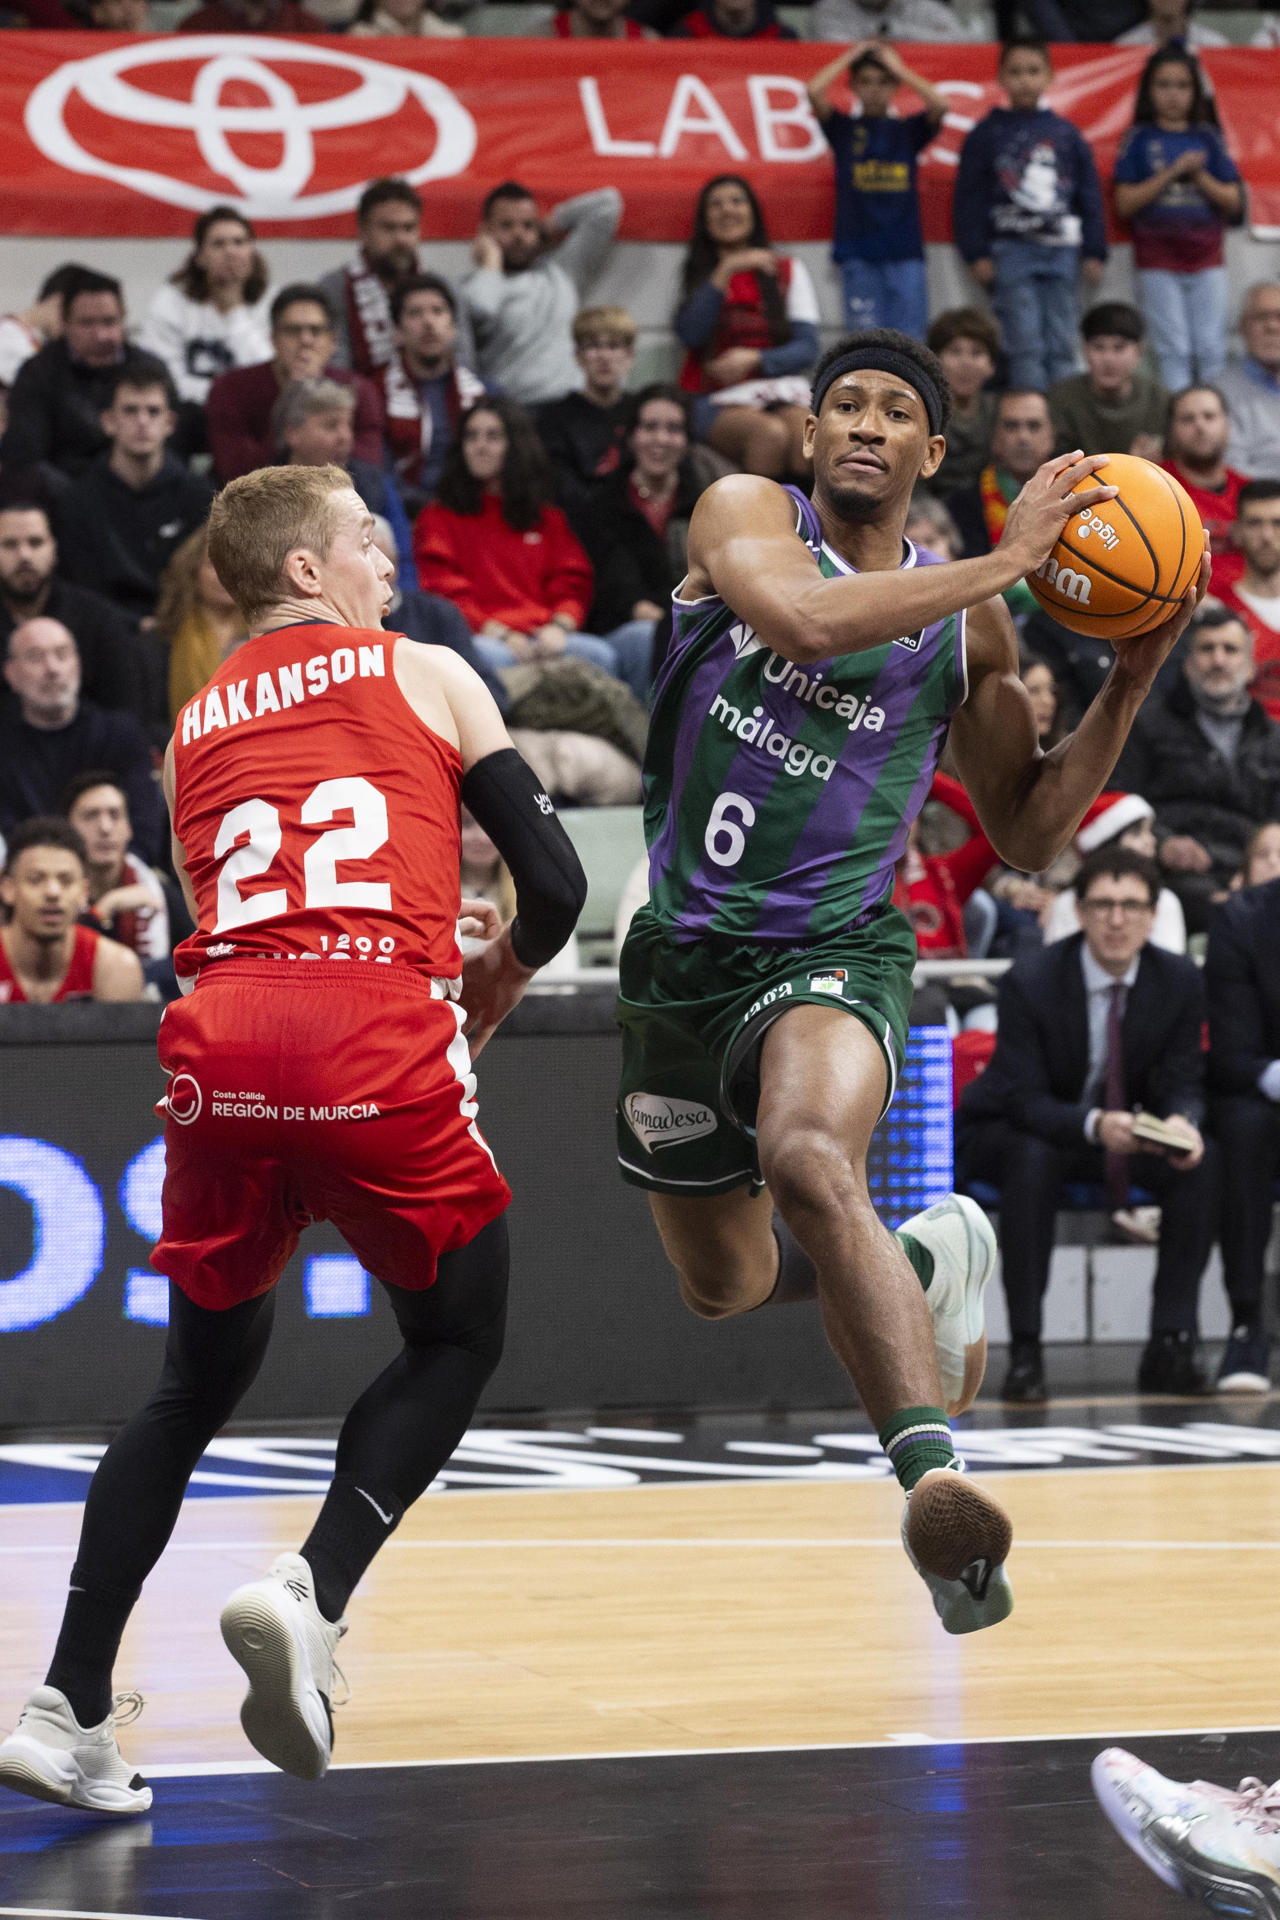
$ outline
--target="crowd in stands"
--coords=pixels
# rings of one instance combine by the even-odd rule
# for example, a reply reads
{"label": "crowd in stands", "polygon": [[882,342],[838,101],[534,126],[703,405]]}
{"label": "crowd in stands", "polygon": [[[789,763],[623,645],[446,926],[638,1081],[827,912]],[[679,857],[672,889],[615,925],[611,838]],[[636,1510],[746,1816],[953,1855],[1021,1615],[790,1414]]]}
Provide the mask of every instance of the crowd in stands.
{"label": "crowd in stands", "polygon": [[[201,213],[186,256],[140,316],[128,316],[120,283],[91,264],[63,264],[0,324],[0,853],[0,999],[127,998],[175,990],[169,956],[188,919],[171,871],[156,767],[176,714],[247,635],[209,560],[204,522],[218,486],[266,464],[340,465],[370,510],[397,579],[386,627],[456,651],[487,681],[526,757],[563,805],[637,804],[648,702],[668,641],[691,515],[705,487],[735,470],[805,484],[803,437],[821,313],[810,270],[770,238],[769,211],[746,178],[720,173],[698,193],[671,317],[672,380],[635,380],[637,325],[623,306],[592,303],[624,209],[612,186],[545,208],[519,180],[499,181],[485,198],[469,271],[453,285],[423,240],[421,196],[404,178],[373,180],[359,202],[353,258],[316,280],[273,284],[271,253],[234,207]],[[1000,9],[1002,104],[967,133],[954,179],[953,241],[972,283],[966,303],[930,313],[915,168],[941,126],[947,103],[894,43],[959,37],[944,0],[816,0],[813,32],[854,40],[808,83],[836,180],[832,257],[848,327],[894,326],[928,341],[949,379],[954,403],[945,460],[913,502],[908,539],[947,559],[990,551],[1019,488],[1054,451],[1134,452],[1162,462],[1190,493],[1213,539],[1211,594],[1141,712],[1111,784],[1052,871],[1031,876],[1004,869],[962,788],[943,771],[901,861],[895,893],[930,960],[984,954],[1013,962],[1000,987],[952,985],[947,1017],[992,1058],[959,1103],[960,1177],[1010,1196],[1005,1274],[1015,1346],[1009,1392],[1031,1400],[1045,1392],[1039,1326],[1056,1210],[1065,1183],[1092,1180],[1119,1222],[1159,1205],[1159,1261],[1144,1385],[1196,1389],[1195,1300],[1221,1192],[1237,1196],[1244,1161],[1270,1192],[1280,1161],[1280,871],[1280,279],[1255,284],[1231,314],[1223,236],[1245,218],[1247,194],[1194,50],[1219,41],[1182,0],[1028,0]],[[1052,57],[1017,28],[1152,47],[1109,180],[1071,119],[1045,107]],[[1007,594],[1041,742],[1048,749],[1075,724],[1108,675],[1111,648],[1056,624],[1021,583]],[[774,37],[789,32],[765,0],[576,0],[543,24],[559,37]],[[447,0],[364,0],[354,15],[286,0],[206,0],[183,29],[458,36]],[[1261,1202],[1237,1206],[1226,1275],[1237,1324],[1222,1378],[1265,1377]],[[85,20],[49,0],[24,0],[32,25],[144,26],[142,0],[93,0]],[[1107,256],[1107,205],[1134,245],[1133,299],[1094,298]],[[472,885],[506,901],[510,884],[475,827],[463,845]],[[1184,1131],[1177,1148],[1133,1135],[1134,1100]]]}

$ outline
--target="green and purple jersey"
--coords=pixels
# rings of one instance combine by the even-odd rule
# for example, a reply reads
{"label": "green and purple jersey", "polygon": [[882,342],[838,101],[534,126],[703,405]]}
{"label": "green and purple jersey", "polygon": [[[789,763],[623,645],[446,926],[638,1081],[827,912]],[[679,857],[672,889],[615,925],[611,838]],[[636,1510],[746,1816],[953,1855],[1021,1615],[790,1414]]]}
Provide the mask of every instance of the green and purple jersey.
{"label": "green and purple jersey", "polygon": [[[865,925],[889,897],[910,826],[928,795],[951,717],[967,695],[963,611],[874,649],[798,665],[777,654],[714,594],[692,602],[673,597],[673,638],[656,687],[643,775],[652,911],[671,939],[683,944],[712,934],[793,947]],[[801,493],[787,488],[797,504],[796,530],[826,578],[856,572],[824,543],[817,514]],[[903,568],[939,563],[906,541]]]}

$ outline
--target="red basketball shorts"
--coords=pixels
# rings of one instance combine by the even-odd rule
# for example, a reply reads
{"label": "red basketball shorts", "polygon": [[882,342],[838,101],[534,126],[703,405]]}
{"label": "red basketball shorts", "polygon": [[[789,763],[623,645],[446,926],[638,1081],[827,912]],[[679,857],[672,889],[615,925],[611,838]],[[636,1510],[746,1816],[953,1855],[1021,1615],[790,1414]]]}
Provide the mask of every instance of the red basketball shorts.
{"label": "red basketball shorts", "polygon": [[389,1285],[417,1291],[433,1284],[438,1256],[465,1244],[509,1205],[510,1193],[476,1124],[475,1083],[458,1007],[437,983],[404,969],[282,961],[223,961],[209,969],[191,994],[166,1008],[159,1035],[159,1054],[169,1085],[156,1110],[165,1120],[166,1166],[162,1229],[151,1263],[202,1308],[223,1309],[271,1289],[311,1220],[331,1220],[368,1272]]}

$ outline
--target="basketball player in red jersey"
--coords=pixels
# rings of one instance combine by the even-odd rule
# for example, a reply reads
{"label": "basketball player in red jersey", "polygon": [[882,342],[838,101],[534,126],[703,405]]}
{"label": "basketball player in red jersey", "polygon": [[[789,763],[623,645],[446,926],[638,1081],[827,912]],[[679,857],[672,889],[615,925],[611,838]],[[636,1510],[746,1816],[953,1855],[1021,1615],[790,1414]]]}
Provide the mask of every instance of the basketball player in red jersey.
{"label": "basketball player in red jersey", "polygon": [[88,904],[87,859],[82,836],[64,820],[40,816],[21,824],[9,838],[6,864],[0,880],[0,901],[10,914],[9,924],[0,930],[0,1004],[29,1003],[51,1004],[74,1000],[131,1001],[143,996],[143,976],[137,956],[120,944],[75,923]]}
{"label": "basketball player in red jersey", "polygon": [[[381,630],[393,569],[373,542],[373,521],[340,468],[261,469],[228,485],[211,512],[209,556],[252,634],[178,716],[165,768],[176,859],[197,929],[174,959],[194,990],[166,1011],[158,1045],[168,1079],[162,1234],[152,1261],[171,1281],[166,1363],[157,1391],[110,1445],[91,1486],[64,1620],[50,1670],[0,1750],[0,1783],[43,1799],[120,1814],[146,1809],[151,1791],[118,1755],[110,1675],[127,1616],[175,1524],[191,1469],[255,1377],[270,1331],[274,1284],[309,1218],[329,1218],[388,1293],[405,1345],[349,1412],[339,1437],[334,1480],[307,1541],[226,1602],[222,1636],[250,1679],[241,1724],[262,1755],[300,1778],[320,1778],[330,1762],[333,1659],[348,1598],[370,1561],[455,1448],[500,1354],[507,1285],[506,1186],[478,1129],[470,1055],[518,1000],[531,974],[568,940],[585,896],[585,879],[569,842],[478,677],[455,655]],[[499,935],[461,963],[457,946],[461,800],[494,840],[516,880],[517,915]]]}

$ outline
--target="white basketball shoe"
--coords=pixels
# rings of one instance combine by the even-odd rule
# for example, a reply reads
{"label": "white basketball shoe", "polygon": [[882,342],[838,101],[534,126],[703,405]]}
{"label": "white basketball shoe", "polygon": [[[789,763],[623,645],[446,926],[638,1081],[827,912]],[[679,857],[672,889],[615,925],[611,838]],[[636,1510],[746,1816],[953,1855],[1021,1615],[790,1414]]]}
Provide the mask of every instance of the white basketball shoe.
{"label": "white basketball shoe", "polygon": [[311,1568],[301,1556],[288,1553],[278,1556],[264,1578],[234,1590],[222,1610],[221,1629],[224,1642],[249,1679],[249,1690],[239,1713],[244,1732],[257,1751],[282,1770],[302,1779],[319,1780],[328,1769],[333,1743],[334,1679],[346,1684],[332,1656],[347,1622],[331,1623],[318,1611]]}
{"label": "white basketball shoe", "polygon": [[0,1785],[42,1801],[105,1813],[125,1815],[147,1812],[152,1803],[152,1791],[143,1778],[121,1757],[115,1737],[117,1728],[132,1723],[143,1709],[142,1695],[130,1692],[116,1696],[112,1710],[96,1727],[82,1728],[76,1719],[64,1693],[45,1684],[35,1689],[24,1706],[14,1731],[0,1745]]}
{"label": "white basketball shoe", "polygon": [[987,1352],[984,1316],[983,1293],[996,1265],[997,1237],[984,1211],[971,1198],[953,1193],[923,1212],[901,1223],[898,1231],[910,1234],[933,1255],[933,1278],[925,1296],[933,1320],[945,1410],[952,1417],[968,1409],[980,1389],[985,1372]]}
{"label": "white basketball shoe", "polygon": [[1165,1884],[1187,1896],[1208,1912],[1260,1920],[1280,1920],[1280,1783],[1269,1786],[1254,1778],[1245,1778],[1234,1792],[1205,1782],[1180,1783],[1168,1779],[1127,1751],[1113,1747],[1099,1754],[1090,1769],[1094,1790],[1102,1809],[1122,1839]]}
{"label": "white basketball shoe", "polygon": [[1013,1611],[1013,1597],[1005,1566],[1012,1543],[1012,1526],[1007,1515],[990,1494],[952,1467],[932,1469],[923,1476],[908,1496],[902,1520],[902,1540],[907,1556],[930,1590],[934,1607],[946,1631],[956,1635],[971,1633],[1000,1623]]}

